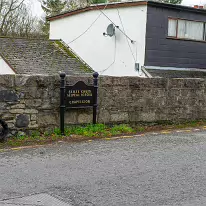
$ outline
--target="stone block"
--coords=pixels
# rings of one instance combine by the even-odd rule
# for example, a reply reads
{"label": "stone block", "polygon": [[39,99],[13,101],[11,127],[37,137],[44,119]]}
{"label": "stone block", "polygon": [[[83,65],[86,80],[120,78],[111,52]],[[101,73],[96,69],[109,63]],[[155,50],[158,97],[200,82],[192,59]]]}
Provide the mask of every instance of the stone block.
{"label": "stone block", "polygon": [[92,118],[93,120],[92,114],[82,113],[83,114],[79,114],[78,117],[78,123],[81,123],[79,124],[84,123],[88,123],[86,124],[92,123]]}
{"label": "stone block", "polygon": [[110,76],[106,76],[102,77],[103,76],[99,77],[99,87],[101,88],[105,86],[111,86],[113,84],[113,80]]}
{"label": "stone block", "polygon": [[30,118],[32,122],[33,121],[36,121],[37,119],[37,115],[36,114],[32,114]]}
{"label": "stone block", "polygon": [[21,114],[16,117],[16,121],[15,126],[18,128],[27,128],[29,124],[29,116],[24,114]]}
{"label": "stone block", "polygon": [[78,116],[78,112],[75,110],[71,110],[66,112],[65,113],[65,124],[77,124],[78,122],[77,118]]}
{"label": "stone block", "polygon": [[9,129],[14,129],[15,127],[14,123],[10,122],[8,123],[7,124]]}
{"label": "stone block", "polygon": [[32,126],[37,124],[37,122],[35,121],[30,121],[30,125],[32,125]]}
{"label": "stone block", "polygon": [[2,119],[6,120],[4,121],[11,120],[15,119],[15,116],[11,114],[7,113],[2,115]]}
{"label": "stone block", "polygon": [[127,112],[120,112],[112,114],[111,115],[111,121],[114,122],[128,122],[129,121],[129,117]]}
{"label": "stone block", "polygon": [[24,112],[26,114],[37,114],[38,112],[38,110],[34,109],[25,109]]}
{"label": "stone block", "polygon": [[12,88],[14,85],[14,81],[15,75],[1,75],[0,80],[0,86],[6,88]]}
{"label": "stone block", "polygon": [[128,113],[129,118],[129,122],[137,122],[141,121],[140,114],[140,112],[138,111],[132,111]]}
{"label": "stone block", "polygon": [[23,114],[24,113],[24,109],[11,109],[8,111],[12,114]]}
{"label": "stone block", "polygon": [[37,87],[25,87],[24,89],[25,99],[36,99],[41,98],[41,95],[37,93],[39,93],[39,92]]}
{"label": "stone block", "polygon": [[29,108],[40,107],[42,104],[42,99],[26,99],[25,102],[27,108]]}
{"label": "stone block", "polygon": [[37,123],[39,126],[40,127],[46,127],[52,125],[57,126],[59,123],[58,113],[52,112],[46,112],[43,111],[41,112],[37,115]]}
{"label": "stone block", "polygon": [[[40,129],[38,124],[31,125],[31,124],[27,127],[30,129],[38,129],[39,128]],[[48,126],[49,128],[49,125]]]}
{"label": "stone block", "polygon": [[6,109],[7,105],[5,102],[0,102],[0,110],[2,110]]}
{"label": "stone block", "polygon": [[25,109],[25,104],[16,104],[14,105],[13,105],[9,108],[14,109]]}
{"label": "stone block", "polygon": [[14,91],[10,90],[1,90],[0,93],[0,102],[17,102],[19,99],[17,95]]}
{"label": "stone block", "polygon": [[16,75],[15,78],[15,87],[20,88],[27,86],[28,86],[27,83],[30,79],[31,76],[27,75]]}
{"label": "stone block", "polygon": [[42,102],[42,103],[40,107],[42,109],[53,109],[53,107],[50,102],[49,100],[44,99]]}
{"label": "stone block", "polygon": [[105,109],[101,107],[98,112],[98,114],[97,118],[99,123],[107,123],[111,122],[111,116],[108,110]]}
{"label": "stone block", "polygon": [[140,116],[140,121],[147,122],[153,122],[157,121],[156,117],[156,113],[154,112],[144,112],[146,113],[141,113]]}
{"label": "stone block", "polygon": [[110,77],[112,81],[112,85],[114,86],[118,86],[125,87],[123,88],[129,87],[130,78],[126,77]]}

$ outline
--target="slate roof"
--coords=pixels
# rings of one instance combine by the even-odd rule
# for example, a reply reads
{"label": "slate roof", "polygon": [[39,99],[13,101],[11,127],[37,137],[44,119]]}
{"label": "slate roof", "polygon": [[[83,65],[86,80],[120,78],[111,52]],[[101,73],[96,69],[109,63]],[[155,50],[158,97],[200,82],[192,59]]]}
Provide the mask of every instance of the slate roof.
{"label": "slate roof", "polygon": [[70,75],[80,74],[91,73],[92,69],[71,51],[71,49],[67,47],[59,40],[48,40],[16,38],[10,38],[0,37],[0,54],[7,64],[13,69],[15,73],[20,74],[55,74],[59,72],[59,71],[63,71]]}
{"label": "slate roof", "polygon": [[186,71],[172,70],[168,70],[152,69],[146,69],[146,71],[152,76],[150,77],[169,78],[206,78],[206,72],[197,70],[198,71]]}

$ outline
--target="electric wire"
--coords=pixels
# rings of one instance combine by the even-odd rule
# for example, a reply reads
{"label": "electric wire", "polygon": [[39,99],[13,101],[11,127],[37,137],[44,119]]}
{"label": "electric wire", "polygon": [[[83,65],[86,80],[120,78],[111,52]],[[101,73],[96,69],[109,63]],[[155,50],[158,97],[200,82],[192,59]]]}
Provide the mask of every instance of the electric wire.
{"label": "electric wire", "polygon": [[115,39],[114,50],[114,55],[113,62],[105,69],[97,72],[100,74],[102,74],[110,68],[116,61],[116,56],[117,46],[116,37],[115,35]]}
{"label": "electric wire", "polygon": [[[101,10],[95,3],[95,7],[109,20],[115,27],[119,29],[119,31],[125,35],[129,40],[130,38],[131,43],[132,43],[136,42],[133,40],[123,31],[114,23],[115,22],[111,20],[104,12],[104,10]],[[108,6],[108,3],[107,4]]]}
{"label": "electric wire", "polygon": [[137,50],[137,42],[136,45],[136,61],[134,62],[137,62],[138,51]]}
{"label": "electric wire", "polygon": [[[76,41],[77,40],[90,30],[94,24],[95,24],[102,14],[101,12],[97,17],[86,30],[74,39],[71,41],[67,43],[66,43],[69,47],[69,43],[70,44]],[[42,55],[42,57],[54,54],[56,52],[54,51],[45,55]],[[108,5],[108,2],[103,9],[103,12],[105,10]]]}
{"label": "electric wire", "polygon": [[[130,44],[127,38],[125,39],[127,39],[127,43],[129,47],[130,51],[135,62],[136,62],[135,56],[133,52]],[[125,32],[125,30],[122,19],[120,15],[119,9],[117,9],[119,18],[124,32]]]}
{"label": "electric wire", "polygon": [[[109,3],[108,1],[102,11],[96,4],[94,4],[96,8],[100,11],[100,13],[97,17],[86,30],[74,39],[66,44],[68,45],[76,41],[77,40],[90,30],[94,24],[95,24],[102,14],[117,28],[118,28],[120,32],[124,34],[127,38],[127,41],[134,59],[135,61],[134,54],[133,55],[131,47],[128,41],[129,38],[131,42],[131,43],[136,42],[130,38],[125,32],[124,27],[122,23],[120,15],[119,15],[121,23],[123,27],[124,32],[104,13],[104,11],[107,7]],[[100,73],[104,73],[106,71],[115,63],[116,59],[116,35],[115,38],[115,44],[114,55],[114,59],[112,63],[105,69],[99,72]],[[55,51],[49,54],[46,55],[54,54],[55,52]]]}
{"label": "electric wire", "polygon": [[[96,22],[100,17],[102,14],[101,12],[97,17],[85,31],[74,39],[68,43],[67,42],[68,45],[72,43],[81,37],[90,30],[90,29]],[[103,12],[105,10],[108,5],[108,2],[103,9]]]}

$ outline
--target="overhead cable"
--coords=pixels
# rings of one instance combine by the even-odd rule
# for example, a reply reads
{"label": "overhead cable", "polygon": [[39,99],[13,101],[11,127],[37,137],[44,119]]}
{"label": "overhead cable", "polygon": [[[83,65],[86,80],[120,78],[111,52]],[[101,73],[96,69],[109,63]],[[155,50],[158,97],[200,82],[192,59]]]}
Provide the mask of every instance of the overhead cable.
{"label": "overhead cable", "polygon": [[116,37],[115,35],[115,40],[114,49],[114,53],[113,62],[105,69],[98,72],[101,74],[102,74],[110,68],[116,61],[116,57],[117,47]]}
{"label": "overhead cable", "polygon": [[[128,45],[133,58],[136,63],[136,61],[135,56],[133,52],[130,44],[127,38],[126,37]],[[125,30],[122,19],[121,18],[119,10],[117,8],[119,18],[124,32],[125,32]]]}
{"label": "overhead cable", "polygon": [[[86,33],[88,33],[86,32],[90,30],[90,29],[96,22],[98,20],[102,14],[101,12],[97,17],[85,31],[74,39],[68,43],[66,44],[71,44],[72,43],[81,37]],[[103,11],[105,10],[108,4],[109,3],[107,3],[104,8]]]}
{"label": "overhead cable", "polygon": [[[136,42],[133,40],[123,31],[114,23],[115,22],[111,20],[104,12],[104,10],[101,10],[95,3],[95,7],[109,20],[117,29],[129,39],[130,39],[131,43],[132,43]],[[108,6],[108,3],[107,4]]]}

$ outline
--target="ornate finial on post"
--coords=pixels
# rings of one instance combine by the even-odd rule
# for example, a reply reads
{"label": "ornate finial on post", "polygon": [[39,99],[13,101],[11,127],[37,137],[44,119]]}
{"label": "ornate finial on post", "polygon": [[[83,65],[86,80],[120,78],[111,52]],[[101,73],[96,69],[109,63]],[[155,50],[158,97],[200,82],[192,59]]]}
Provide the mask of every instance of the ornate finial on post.
{"label": "ornate finial on post", "polygon": [[98,72],[94,72],[93,75],[94,78],[97,79],[99,75]]}
{"label": "ornate finial on post", "polygon": [[64,120],[65,104],[65,80],[66,74],[62,72],[60,74],[61,81],[60,84],[60,126],[61,134],[64,135]]}
{"label": "ornate finial on post", "polygon": [[94,99],[93,114],[93,124],[96,124],[97,120],[97,108],[98,104],[97,100],[98,94],[97,95],[98,91],[98,78],[99,74],[97,72],[93,73],[94,80],[93,78],[94,93],[95,95],[94,94]]}
{"label": "ornate finial on post", "polygon": [[66,75],[63,71],[62,73],[61,71],[60,76],[61,79],[66,77]]}

